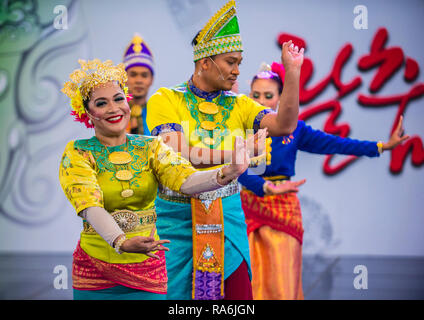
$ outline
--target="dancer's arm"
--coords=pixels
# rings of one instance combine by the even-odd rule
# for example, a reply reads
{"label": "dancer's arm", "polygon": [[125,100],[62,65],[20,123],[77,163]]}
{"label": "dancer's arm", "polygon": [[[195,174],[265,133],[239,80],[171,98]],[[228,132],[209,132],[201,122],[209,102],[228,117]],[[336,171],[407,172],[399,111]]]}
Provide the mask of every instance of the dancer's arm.
{"label": "dancer's arm", "polygon": [[[86,220],[96,231],[110,246],[115,247],[117,242],[121,237],[125,237],[125,234],[110,214],[102,207],[89,207],[80,212],[79,215]],[[154,236],[155,232],[155,226],[151,232],[150,236],[146,237],[140,236],[136,236],[126,240],[122,244],[120,248],[121,252],[141,253],[153,258],[160,259],[157,255],[153,254],[152,251],[168,251],[170,250],[162,245],[171,241],[167,240],[155,240]]]}
{"label": "dancer's arm", "polygon": [[[176,152],[180,153],[182,157],[190,161],[194,168],[205,168],[222,164],[229,163],[232,161],[233,154],[233,150],[219,150],[207,148],[194,147],[188,146],[183,133],[179,131],[172,132],[166,133],[160,135],[165,143],[169,146]],[[247,140],[247,147],[251,155],[261,154],[264,146],[267,132],[265,128],[264,130],[259,130],[254,136],[250,136]]]}
{"label": "dancer's arm", "polygon": [[[371,141],[359,140],[348,138],[344,138],[326,133],[322,131],[313,129],[300,121],[299,124],[303,126],[301,130],[300,138],[298,142],[298,149],[303,151],[320,154],[340,154],[360,156],[376,157],[380,155],[379,149],[376,141]],[[402,124],[403,118],[401,117],[395,130],[388,141],[384,143],[382,143],[380,151],[390,150],[409,138],[409,135],[402,136],[403,131]]]}
{"label": "dancer's arm", "polygon": [[250,170],[246,170],[237,180],[247,189],[255,193],[257,196],[262,197],[266,195],[275,195],[282,194],[290,192],[299,192],[298,187],[306,182],[306,179],[298,181],[286,181],[283,183],[276,185],[272,182],[266,180],[259,175],[251,174]]}
{"label": "dancer's arm", "polygon": [[285,69],[285,73],[283,91],[279,103],[278,113],[270,113],[264,116],[260,124],[260,128],[268,128],[269,134],[271,136],[282,136],[291,134],[295,130],[297,126],[299,107],[299,90],[300,72],[303,61],[303,56],[304,48],[299,49],[292,44],[292,40],[283,44],[282,49],[281,59]]}
{"label": "dancer's arm", "polygon": [[238,178],[247,168],[249,164],[249,157],[246,146],[246,142],[240,137],[236,137],[234,144],[234,148],[232,152],[232,161],[230,165],[218,169],[201,171],[196,171],[185,180],[181,187],[180,192],[190,195],[217,189],[225,185]]}

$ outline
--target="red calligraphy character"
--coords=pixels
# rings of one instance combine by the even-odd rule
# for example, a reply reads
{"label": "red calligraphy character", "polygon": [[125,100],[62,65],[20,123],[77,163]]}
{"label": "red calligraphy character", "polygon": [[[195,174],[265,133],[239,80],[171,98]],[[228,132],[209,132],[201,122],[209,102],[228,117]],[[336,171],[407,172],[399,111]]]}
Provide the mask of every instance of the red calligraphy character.
{"label": "red calligraphy character", "polygon": [[[304,61],[301,70],[300,80],[299,99],[300,104],[305,104],[310,102],[326,89],[327,86],[332,82],[338,91],[337,98],[340,98],[351,92],[360,86],[362,81],[360,77],[356,77],[344,84],[341,80],[342,69],[351,57],[353,50],[352,45],[348,43],[342,47],[342,48],[336,56],[333,67],[329,74],[312,86],[308,88],[306,87],[312,76],[314,69],[313,61],[307,57],[304,57]],[[280,47],[285,42],[292,40],[294,45],[305,48],[305,52],[307,49],[305,40],[294,35],[282,33],[278,37],[278,43]]]}
{"label": "red calligraphy character", "polygon": [[[405,114],[407,106],[411,100],[421,98],[424,94],[424,83],[419,83],[414,86],[406,93],[387,97],[371,96],[360,94],[358,96],[358,100],[363,106],[370,107],[381,107],[398,104],[398,109],[392,126],[391,133],[394,131],[401,115]],[[408,154],[411,153],[411,160],[414,166],[421,166],[424,162],[424,149],[422,140],[419,136],[415,135],[410,137],[407,141],[393,149],[391,153],[390,171],[394,173],[401,173],[405,161]]]}
{"label": "red calligraphy character", "polygon": [[[324,131],[330,134],[338,135],[341,137],[347,137],[350,132],[350,125],[347,123],[341,123],[337,124],[336,122],[342,111],[342,107],[339,101],[335,100],[329,100],[329,101],[321,103],[315,106],[303,110],[299,116],[299,119],[305,121],[310,118],[320,113],[330,111],[330,114],[326,121],[324,125]],[[350,164],[354,162],[358,158],[352,155],[343,157],[345,158],[336,165],[331,165],[331,161],[335,155],[326,155],[324,162],[323,168],[323,172],[328,175],[334,175],[338,173],[344,169]]]}
{"label": "red calligraphy character", "polygon": [[404,55],[402,49],[399,47],[384,48],[388,39],[388,32],[386,28],[380,28],[375,35],[371,45],[370,53],[360,58],[358,65],[361,70],[368,70],[377,66],[379,66],[379,68],[375,74],[371,82],[370,87],[371,92],[376,92],[382,88],[382,87],[396,72],[401,67],[404,60]]}
{"label": "red calligraphy character", "polygon": [[[372,42],[370,53],[360,58],[357,66],[364,71],[378,66],[378,69],[373,78],[369,88],[371,92],[378,92],[382,87],[399,69],[404,61],[404,54],[402,49],[398,47],[385,48],[388,37],[388,31],[384,28],[380,28],[376,33]],[[411,88],[407,93],[401,94],[397,94],[385,97],[380,96],[359,94],[358,99],[359,103],[366,107],[380,107],[398,104],[398,109],[392,126],[391,133],[394,131],[401,115],[405,114],[407,106],[411,100],[420,98],[424,93],[424,83],[418,83]],[[402,144],[393,149],[391,153],[390,172],[397,173],[401,172],[407,156],[411,153],[411,160],[414,166],[421,166],[424,162],[424,152],[423,143],[420,137],[415,135]],[[406,56],[405,63],[404,79],[409,83],[415,80],[419,73],[419,64],[413,59]]]}
{"label": "red calligraphy character", "polygon": [[[350,125],[347,123],[337,124],[336,121],[342,110],[341,104],[338,100],[353,91],[361,85],[362,79],[358,76],[346,83],[341,80],[343,68],[349,60],[353,51],[353,46],[349,43],[343,46],[336,56],[334,62],[333,66],[329,74],[312,86],[306,87],[312,76],[314,70],[313,61],[305,56],[301,71],[299,100],[302,105],[313,100],[326,89],[329,84],[333,83],[337,91],[336,97],[331,100],[303,110],[299,115],[299,119],[305,120],[323,112],[331,111],[324,125],[323,130],[328,133],[338,135],[342,137],[348,137],[350,130]],[[324,162],[323,168],[324,174],[333,175],[344,169],[350,164],[358,158],[354,156],[345,156],[344,159],[335,165],[331,165],[331,161],[335,155],[327,155]],[[306,48],[306,42],[301,38],[288,34],[283,33],[279,35],[278,40],[280,46],[285,42],[292,40],[295,45]],[[285,74],[279,73],[283,78]]]}

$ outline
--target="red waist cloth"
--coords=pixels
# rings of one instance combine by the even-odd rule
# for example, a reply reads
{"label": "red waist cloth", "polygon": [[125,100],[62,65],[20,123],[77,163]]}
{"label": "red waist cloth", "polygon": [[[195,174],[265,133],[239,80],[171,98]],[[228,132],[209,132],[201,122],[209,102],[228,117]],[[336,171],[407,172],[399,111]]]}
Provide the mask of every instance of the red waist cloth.
{"label": "red waist cloth", "polygon": [[90,256],[82,249],[79,242],[73,254],[73,268],[72,272],[73,284],[73,289],[84,290],[99,290],[121,285],[132,288],[155,293],[166,294],[167,290],[167,275],[165,261],[165,255],[163,251],[159,251],[155,254],[161,258],[159,260],[150,258],[140,263],[120,264],[112,264],[97,259]]}
{"label": "red waist cloth", "polygon": [[282,231],[294,237],[302,244],[303,238],[303,230],[300,204],[296,193],[286,193],[282,195],[276,195],[261,197],[257,196],[252,192],[244,190],[241,193],[242,207],[245,214],[248,234],[257,229],[263,225],[267,225],[276,230]]}

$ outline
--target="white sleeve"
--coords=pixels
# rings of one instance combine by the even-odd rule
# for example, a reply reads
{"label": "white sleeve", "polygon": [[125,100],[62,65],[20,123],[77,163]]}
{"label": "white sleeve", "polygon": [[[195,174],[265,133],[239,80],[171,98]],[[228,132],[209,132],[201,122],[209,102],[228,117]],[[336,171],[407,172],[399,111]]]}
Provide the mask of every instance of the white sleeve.
{"label": "white sleeve", "polygon": [[104,208],[98,207],[89,207],[78,214],[86,220],[105,241],[112,247],[115,240],[119,235],[124,234],[122,230],[113,218]]}
{"label": "white sleeve", "polygon": [[181,187],[179,192],[189,195],[215,190],[224,186],[217,182],[217,176],[219,169],[215,169],[213,170],[197,171],[188,177]]}

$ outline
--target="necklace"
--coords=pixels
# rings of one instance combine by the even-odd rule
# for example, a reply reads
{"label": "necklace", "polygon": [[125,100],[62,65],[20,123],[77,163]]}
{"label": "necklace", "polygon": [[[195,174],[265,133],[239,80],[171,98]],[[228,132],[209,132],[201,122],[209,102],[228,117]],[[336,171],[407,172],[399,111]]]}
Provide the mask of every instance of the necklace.
{"label": "necklace", "polygon": [[[122,190],[120,194],[123,198],[128,198],[134,195],[134,191],[130,187],[131,185],[130,180],[134,177],[133,173],[129,169],[129,165],[133,160],[132,156],[128,153],[128,138],[125,146],[125,151],[115,151],[110,154],[108,147],[104,146],[107,152],[109,162],[113,164],[116,168],[115,177],[121,184]],[[129,183],[127,188],[124,187],[124,183]]]}

